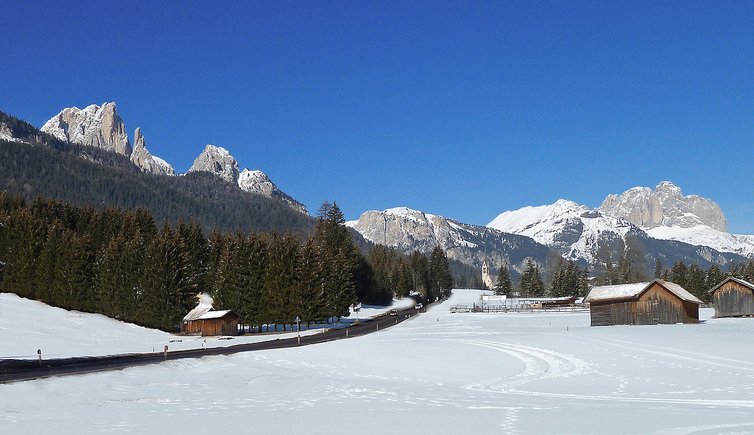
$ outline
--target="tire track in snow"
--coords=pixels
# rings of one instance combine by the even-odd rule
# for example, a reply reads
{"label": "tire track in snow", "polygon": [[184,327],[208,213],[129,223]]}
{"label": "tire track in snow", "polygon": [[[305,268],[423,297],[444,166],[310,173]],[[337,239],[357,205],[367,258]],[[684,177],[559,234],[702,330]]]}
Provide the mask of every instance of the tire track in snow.
{"label": "tire track in snow", "polygon": [[[483,347],[507,354],[521,361],[524,365],[524,370],[509,378],[496,378],[488,380],[484,383],[493,389],[502,390],[512,389],[536,380],[551,378],[567,377],[581,375],[591,371],[588,363],[570,355],[549,350],[516,344],[477,340],[456,340],[457,343]],[[485,387],[481,384],[473,384],[468,387],[473,390],[478,386]]]}
{"label": "tire track in snow", "polygon": [[493,378],[482,383],[470,384],[463,387],[465,389],[522,396],[574,400],[621,403],[664,404],[712,407],[741,408],[754,408],[754,400],[739,399],[741,400],[660,398],[621,396],[598,394],[583,394],[561,393],[522,390],[518,388],[533,381],[551,378],[558,378],[582,375],[590,372],[605,376],[604,373],[594,371],[587,362],[566,354],[538,348],[514,344],[474,340],[457,340],[458,343],[489,348],[509,355],[520,360],[525,366],[524,370],[509,378]]}

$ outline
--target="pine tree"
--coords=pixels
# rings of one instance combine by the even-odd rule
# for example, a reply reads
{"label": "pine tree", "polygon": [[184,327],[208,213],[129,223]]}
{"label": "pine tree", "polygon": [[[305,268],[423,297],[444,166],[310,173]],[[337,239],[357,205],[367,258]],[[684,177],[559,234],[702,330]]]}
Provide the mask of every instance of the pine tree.
{"label": "pine tree", "polygon": [[544,286],[538,266],[533,261],[531,258],[527,258],[526,263],[526,269],[520,278],[519,286],[521,290],[521,295],[529,297],[540,297],[544,295]]}
{"label": "pine tree", "polygon": [[443,298],[448,297],[453,286],[453,279],[447,257],[445,251],[437,245],[432,251],[430,255],[429,266],[429,302],[433,301],[439,298]]}
{"label": "pine tree", "polygon": [[513,291],[512,286],[509,270],[507,266],[504,264],[500,267],[496,284],[496,294],[501,295],[511,296]]}

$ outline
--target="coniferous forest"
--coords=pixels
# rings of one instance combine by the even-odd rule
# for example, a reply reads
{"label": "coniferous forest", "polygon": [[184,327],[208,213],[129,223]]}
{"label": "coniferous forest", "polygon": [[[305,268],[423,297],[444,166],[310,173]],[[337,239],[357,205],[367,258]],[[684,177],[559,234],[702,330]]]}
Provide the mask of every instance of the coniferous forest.
{"label": "coniferous forest", "polygon": [[365,257],[355,244],[337,204],[324,203],[311,233],[247,232],[224,232],[214,229],[207,237],[199,223],[180,221],[173,225],[166,223],[159,225],[147,209],[134,209],[77,207],[52,200],[36,199],[30,203],[3,192],[0,196],[0,291],[13,293],[64,308],[101,313],[117,319],[169,331],[177,330],[184,315],[196,305],[199,291],[213,295],[215,309],[232,309],[240,314],[246,325],[259,330],[261,325],[291,324],[297,316],[305,323],[335,320],[349,314],[349,307],[359,301],[366,303],[388,303],[395,295],[404,296],[417,289],[425,298],[433,300],[448,294],[452,283],[447,257],[439,247],[428,257],[417,252],[407,257],[390,248],[375,246]]}

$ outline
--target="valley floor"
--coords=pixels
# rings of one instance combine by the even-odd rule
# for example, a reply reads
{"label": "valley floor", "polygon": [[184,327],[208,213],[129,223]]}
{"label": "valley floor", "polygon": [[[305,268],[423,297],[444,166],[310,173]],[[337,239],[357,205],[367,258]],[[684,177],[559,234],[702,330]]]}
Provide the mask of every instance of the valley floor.
{"label": "valley floor", "polygon": [[450,314],[447,307],[478,297],[474,291],[456,291],[452,299],[401,325],[363,337],[306,347],[177,361],[119,371],[0,385],[0,428],[13,434],[131,432],[197,433],[209,430],[230,430],[241,433],[496,433],[646,433],[673,434],[754,433],[754,319],[709,319],[711,311],[705,311],[706,322],[700,325],[589,327],[589,313]]}

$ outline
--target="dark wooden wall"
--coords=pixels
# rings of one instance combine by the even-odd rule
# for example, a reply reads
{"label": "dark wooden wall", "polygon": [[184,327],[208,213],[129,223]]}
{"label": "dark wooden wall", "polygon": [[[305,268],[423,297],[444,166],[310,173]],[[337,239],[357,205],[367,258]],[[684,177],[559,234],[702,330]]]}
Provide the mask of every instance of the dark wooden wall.
{"label": "dark wooden wall", "polygon": [[642,325],[688,323],[698,323],[698,304],[684,301],[659,285],[655,284],[636,299],[604,302],[594,302],[590,303],[591,326],[627,325]]}
{"label": "dark wooden wall", "polygon": [[754,291],[734,281],[728,281],[715,291],[713,295],[713,305],[715,309],[715,317],[749,316],[754,315]]}
{"label": "dark wooden wall", "polygon": [[201,334],[203,336],[208,336],[227,335],[231,336],[238,335],[238,318],[231,318],[223,317],[225,318],[211,319],[206,319],[202,321]]}

